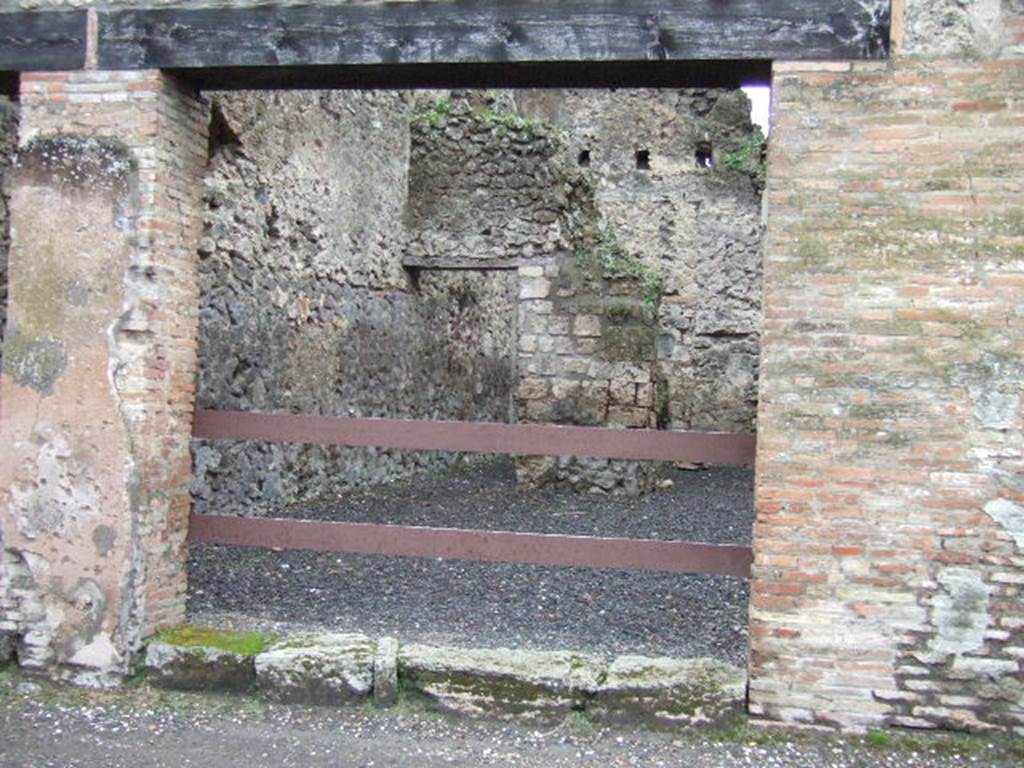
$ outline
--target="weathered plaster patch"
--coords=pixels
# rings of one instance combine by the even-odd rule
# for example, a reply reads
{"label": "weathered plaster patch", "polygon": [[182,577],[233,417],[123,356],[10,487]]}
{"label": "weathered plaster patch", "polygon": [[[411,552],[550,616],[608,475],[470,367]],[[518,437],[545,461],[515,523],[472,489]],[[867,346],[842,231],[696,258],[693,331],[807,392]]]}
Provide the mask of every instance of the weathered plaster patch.
{"label": "weathered plaster patch", "polygon": [[93,640],[82,647],[68,660],[70,664],[98,669],[107,669],[121,667],[122,657],[110,640],[109,636],[101,633],[95,636]]}
{"label": "weathered plaster patch", "polygon": [[120,195],[127,191],[130,178],[136,166],[131,150],[121,142],[110,139],[85,138],[65,136],[35,138],[22,148],[18,157],[19,181],[31,185],[54,186],[67,190],[81,191],[86,193],[109,192]]}
{"label": "weathered plaster patch", "polygon": [[1004,430],[1016,428],[1021,404],[1021,382],[1024,378],[1024,366],[1017,360],[989,353],[976,363],[957,366],[952,377],[952,384],[966,388],[971,401],[975,418],[983,428]]}
{"label": "weathered plaster patch", "polygon": [[89,468],[74,451],[62,435],[56,434],[47,438],[43,436],[35,461],[24,468],[10,490],[11,510],[14,514],[19,533],[31,540],[41,534],[76,535],[89,519],[101,513],[100,494]]}
{"label": "weathered plaster patch", "polygon": [[953,567],[942,570],[937,579],[945,591],[933,599],[932,624],[937,631],[928,646],[929,654],[925,661],[938,662],[951,654],[958,655],[981,649],[984,644],[984,635],[990,621],[989,606],[991,587],[983,581],[980,573],[969,568]]}
{"label": "weathered plaster patch", "polygon": [[94,529],[92,535],[92,539],[98,555],[105,558],[113,548],[116,542],[117,534],[111,526],[105,525],[101,525]]}
{"label": "weathered plaster patch", "polygon": [[51,336],[29,337],[22,335],[17,327],[12,324],[8,327],[4,344],[3,370],[21,386],[30,388],[44,396],[52,395],[56,384],[65,370],[68,361],[64,340]]}
{"label": "weathered plaster patch", "polygon": [[1006,499],[996,499],[985,505],[984,511],[1012,536],[1019,550],[1024,552],[1024,506],[1016,504]]}
{"label": "weathered plaster patch", "polygon": [[991,55],[997,53],[1001,40],[1001,15],[1000,0],[912,0],[906,4],[906,31],[903,52],[915,56],[952,56]]}
{"label": "weathered plaster patch", "polygon": [[98,658],[99,662],[95,666],[101,667],[109,666],[112,656],[99,654],[104,645],[110,645],[108,637],[104,643],[104,635],[101,631],[107,607],[107,598],[102,589],[96,582],[90,579],[83,579],[67,598],[63,612],[63,618],[56,631],[55,644],[59,660],[77,663],[75,659],[81,654],[83,659]]}

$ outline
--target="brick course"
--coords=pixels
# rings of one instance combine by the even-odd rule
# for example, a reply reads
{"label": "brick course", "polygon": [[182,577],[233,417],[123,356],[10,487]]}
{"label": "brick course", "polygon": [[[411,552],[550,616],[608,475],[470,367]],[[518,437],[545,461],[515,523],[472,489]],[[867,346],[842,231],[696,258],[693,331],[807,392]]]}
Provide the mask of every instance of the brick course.
{"label": "brick course", "polygon": [[[22,336],[31,344],[39,343],[38,291],[52,282],[63,290],[50,305],[57,319],[48,323],[45,340],[66,352],[67,364],[45,392],[12,361],[0,383],[5,410],[0,419],[4,442],[11,447],[0,462],[0,516],[5,534],[0,596],[5,626],[20,636],[21,662],[100,684],[127,670],[131,654],[155,627],[184,619],[184,546],[189,508],[189,442],[194,395],[197,314],[196,247],[200,225],[198,180],[206,160],[206,105],[191,92],[157,71],[22,74],[19,144],[42,170],[16,177],[12,199],[11,299],[8,353]],[[119,178],[90,178],[80,159],[93,152],[112,168],[124,159]],[[60,468],[67,496],[58,498],[37,480],[50,466]],[[65,157],[65,178],[52,169],[49,147],[77,147]],[[75,231],[74,214],[84,205],[96,210],[86,236]],[[33,264],[54,250],[54,273],[33,272]],[[47,244],[34,237],[45,214],[54,233]],[[77,328],[103,328],[106,335],[77,336]],[[53,201],[53,211],[33,210],[34,200]],[[75,610],[87,610],[90,620],[70,623]],[[47,621],[39,621],[39,603],[52,611]],[[50,514],[43,526],[36,512],[45,506]],[[29,423],[21,416],[34,407],[37,419]],[[46,463],[52,446],[57,462]],[[66,621],[51,620],[64,611]]]}
{"label": "brick course", "polygon": [[1021,382],[1024,378],[1024,218],[1024,158],[1019,141],[1024,120],[1024,61],[898,61],[894,64],[776,65],[770,150],[755,542],[756,558],[752,594],[751,709],[774,719],[860,728],[882,726],[1024,729],[1024,675],[1021,670],[1024,497],[1024,449]]}

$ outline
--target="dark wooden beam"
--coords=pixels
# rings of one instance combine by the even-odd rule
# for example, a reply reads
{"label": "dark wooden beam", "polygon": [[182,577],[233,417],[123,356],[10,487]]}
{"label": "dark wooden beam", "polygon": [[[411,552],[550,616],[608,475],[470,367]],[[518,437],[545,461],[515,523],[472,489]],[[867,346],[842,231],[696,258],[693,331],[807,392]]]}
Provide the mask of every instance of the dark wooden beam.
{"label": "dark wooden beam", "polygon": [[0,71],[59,71],[80,69],[85,65],[87,12],[83,11],[57,11],[0,13]]}
{"label": "dark wooden beam", "polygon": [[350,89],[483,88],[681,88],[689,87],[727,88],[770,83],[771,65],[769,60],[740,61],[568,62],[550,63],[524,62],[440,64],[270,66],[190,68],[168,70],[202,90]]}
{"label": "dark wooden beam", "polygon": [[888,48],[889,0],[519,0],[449,0],[432,2],[369,3],[322,6],[182,9],[112,9],[99,12],[99,66],[112,69],[171,68],[301,67],[345,65],[453,64],[528,62],[587,62],[803,59],[856,59],[885,57]]}

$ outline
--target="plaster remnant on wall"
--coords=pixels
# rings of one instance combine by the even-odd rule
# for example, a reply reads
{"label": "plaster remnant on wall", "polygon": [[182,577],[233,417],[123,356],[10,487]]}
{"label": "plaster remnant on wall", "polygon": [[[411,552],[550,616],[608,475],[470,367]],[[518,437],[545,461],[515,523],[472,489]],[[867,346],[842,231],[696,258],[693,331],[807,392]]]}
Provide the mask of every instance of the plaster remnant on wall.
{"label": "plaster remnant on wall", "polygon": [[1001,0],[906,0],[906,29],[903,53],[914,56],[939,57],[959,57],[992,56],[999,54],[1002,45],[1003,7]]}
{"label": "plaster remnant on wall", "polygon": [[97,638],[106,634],[101,631],[107,609],[107,599],[101,587],[91,579],[81,579],[73,590],[61,596],[63,600],[64,619],[58,627],[55,638],[55,647],[59,657],[69,663],[105,669],[115,665],[117,655],[109,641],[97,643]]}
{"label": "plaster remnant on wall", "polygon": [[990,623],[989,600],[992,590],[978,571],[964,567],[952,567],[941,570],[937,580],[945,591],[936,595],[932,601],[932,624],[937,632],[929,643],[926,661],[933,663],[942,661],[951,654],[958,656],[982,649],[985,641],[985,632]]}
{"label": "plaster remnant on wall", "polygon": [[105,525],[100,525],[93,530],[92,535],[92,540],[97,553],[101,557],[106,557],[114,547],[117,537],[116,531],[111,526]]}
{"label": "plaster remnant on wall", "polygon": [[985,505],[984,510],[995,521],[1013,538],[1019,551],[1024,554],[1024,507],[1009,500],[1000,498],[991,501]]}
{"label": "plaster remnant on wall", "polygon": [[88,516],[100,516],[99,492],[90,476],[89,468],[80,459],[61,434],[49,436],[36,435],[40,444],[36,461],[22,470],[18,481],[10,488],[10,505],[20,534],[31,540],[42,534],[53,534],[67,538],[73,538],[88,525]]}
{"label": "plaster remnant on wall", "polygon": [[19,151],[17,164],[20,183],[27,185],[41,185],[68,191],[79,191],[94,195],[98,192],[109,192],[119,197],[125,193],[136,168],[136,163],[129,148],[119,141],[106,138],[90,138],[67,136],[38,137],[31,140]]}
{"label": "plaster remnant on wall", "polygon": [[5,333],[4,343],[3,370],[21,386],[30,388],[44,396],[52,395],[56,384],[67,366],[67,354],[65,344],[62,339],[50,336],[26,337],[20,333],[20,329],[13,325]]}
{"label": "plaster remnant on wall", "polygon": [[980,426],[986,429],[1011,430],[1016,427],[1021,405],[1021,382],[1024,378],[1024,365],[1014,358],[987,353],[978,363],[958,365],[952,377],[953,384],[966,388],[973,405],[973,413]]}

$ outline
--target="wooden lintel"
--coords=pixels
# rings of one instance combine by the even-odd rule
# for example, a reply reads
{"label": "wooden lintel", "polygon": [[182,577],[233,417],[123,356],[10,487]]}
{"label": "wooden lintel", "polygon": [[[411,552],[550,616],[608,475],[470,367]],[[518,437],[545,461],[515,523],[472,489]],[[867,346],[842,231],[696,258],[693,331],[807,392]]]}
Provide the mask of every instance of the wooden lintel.
{"label": "wooden lintel", "polygon": [[0,13],[0,71],[17,72],[40,72],[78,70],[84,67],[86,58],[87,12],[83,10],[70,11],[51,11]]}
{"label": "wooden lintel", "polygon": [[889,0],[689,0],[683,4],[674,0],[440,0],[425,2],[183,9],[110,9],[99,11],[99,67],[117,69],[155,68],[188,69],[256,67],[263,68],[358,65],[590,62],[881,58],[888,54]]}
{"label": "wooden lintel", "polygon": [[457,89],[518,88],[736,88],[742,85],[768,85],[771,78],[771,61],[752,60],[561,62],[555,64],[540,62],[496,62],[428,64],[303,65],[285,66],[199,67],[172,69],[173,73],[201,90],[382,89],[452,88]]}

